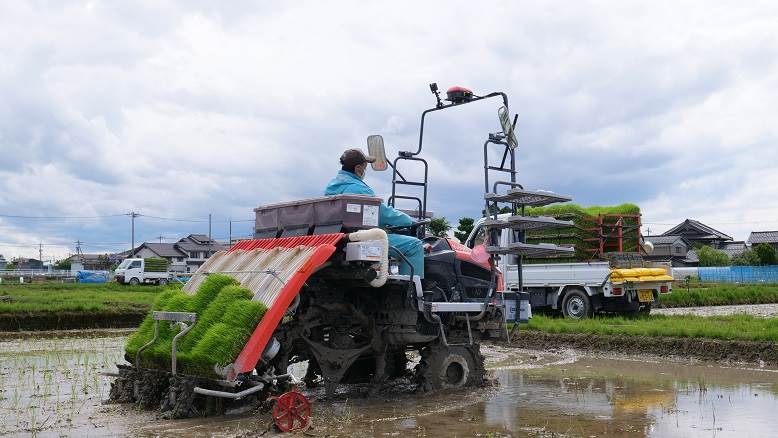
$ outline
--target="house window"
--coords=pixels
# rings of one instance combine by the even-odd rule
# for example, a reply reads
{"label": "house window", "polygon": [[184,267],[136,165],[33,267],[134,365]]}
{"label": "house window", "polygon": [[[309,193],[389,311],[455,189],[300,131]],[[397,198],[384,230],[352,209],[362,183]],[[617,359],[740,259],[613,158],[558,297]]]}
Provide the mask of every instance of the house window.
{"label": "house window", "polygon": [[675,253],[677,254],[681,254],[681,247],[677,246],[675,248]]}

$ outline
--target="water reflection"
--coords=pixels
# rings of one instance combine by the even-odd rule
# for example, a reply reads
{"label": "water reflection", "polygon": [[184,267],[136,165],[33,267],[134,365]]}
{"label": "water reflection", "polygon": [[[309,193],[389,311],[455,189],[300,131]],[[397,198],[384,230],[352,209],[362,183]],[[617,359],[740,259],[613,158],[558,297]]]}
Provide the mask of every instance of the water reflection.
{"label": "water reflection", "polygon": [[611,360],[600,358],[581,360],[564,368],[549,368],[527,371],[499,370],[495,372],[500,382],[499,392],[481,404],[485,426],[497,432],[512,433],[558,433],[576,436],[644,436],[648,437],[681,436],[725,436],[748,434],[752,436],[773,436],[778,425],[778,397],[776,393],[778,376],[775,372],[712,367]]}

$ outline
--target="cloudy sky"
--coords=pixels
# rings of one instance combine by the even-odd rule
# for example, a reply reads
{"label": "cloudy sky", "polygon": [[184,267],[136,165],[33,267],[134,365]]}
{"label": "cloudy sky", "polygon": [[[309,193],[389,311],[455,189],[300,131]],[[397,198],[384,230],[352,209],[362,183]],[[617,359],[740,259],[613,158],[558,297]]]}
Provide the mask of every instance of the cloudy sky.
{"label": "cloudy sky", "polygon": [[[751,230],[778,229],[778,5],[774,2],[480,2],[476,8],[472,2],[292,2],[282,6],[268,2],[155,2],[0,1],[0,254],[36,256],[41,241],[45,259],[66,256],[80,239],[86,253],[130,248],[130,211],[145,215],[136,219],[136,240],[167,241],[195,232],[208,233],[207,214],[213,214],[213,237],[226,238],[231,217],[234,235],[249,235],[254,206],[318,195],[338,167],[337,158],[344,147],[364,147],[367,134],[383,134],[390,154],[416,148],[420,112],[434,105],[427,83],[468,86],[478,94],[499,90],[509,93],[512,113],[519,113],[519,179],[525,186],[568,194],[583,205],[637,202],[653,235],[690,216],[743,240]],[[422,155],[430,161],[430,209],[454,222],[461,216],[478,216],[482,203],[481,146],[489,131],[497,131],[496,101],[484,101],[431,116]],[[371,173],[367,181],[386,196],[390,173]]]}

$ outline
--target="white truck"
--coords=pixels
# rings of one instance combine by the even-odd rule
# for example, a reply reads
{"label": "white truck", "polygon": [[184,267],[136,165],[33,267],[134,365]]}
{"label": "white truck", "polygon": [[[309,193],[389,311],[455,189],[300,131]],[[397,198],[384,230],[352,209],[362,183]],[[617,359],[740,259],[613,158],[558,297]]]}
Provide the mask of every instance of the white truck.
{"label": "white truck", "polygon": [[137,285],[142,284],[150,284],[167,285],[173,278],[173,273],[165,271],[158,272],[146,270],[146,263],[144,259],[140,258],[128,258],[120,263],[115,272],[115,280],[121,284]]}
{"label": "white truck", "polygon": [[[576,319],[587,318],[597,311],[625,313],[649,313],[653,304],[658,302],[660,294],[669,294],[672,290],[672,277],[668,275],[670,265],[642,263],[642,267],[631,269],[612,269],[609,262],[597,261],[592,262],[532,264],[523,264],[522,279],[523,291],[529,293],[529,300],[533,310],[540,309],[560,310],[565,317]],[[506,291],[519,291],[519,276],[517,258],[513,255],[502,255],[498,264],[503,273]],[[485,234],[483,224],[485,218],[480,218],[465,243],[471,249],[484,243]],[[506,246],[513,242],[514,234],[511,229],[502,229],[500,233],[500,246]]]}

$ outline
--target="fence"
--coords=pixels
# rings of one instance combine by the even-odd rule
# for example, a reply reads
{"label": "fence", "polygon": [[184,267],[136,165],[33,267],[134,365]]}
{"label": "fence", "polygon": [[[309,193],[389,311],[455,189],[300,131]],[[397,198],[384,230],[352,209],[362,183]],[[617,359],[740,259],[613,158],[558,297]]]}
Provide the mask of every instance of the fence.
{"label": "fence", "polygon": [[37,269],[21,269],[19,270],[0,270],[0,281],[16,280],[18,283],[18,278],[22,277],[28,282],[34,278],[39,279],[60,279],[73,278],[74,274],[69,270],[59,270]]}
{"label": "fence", "polygon": [[743,283],[778,283],[778,264],[771,266],[740,266],[718,267],[701,267],[697,268],[700,281]]}

